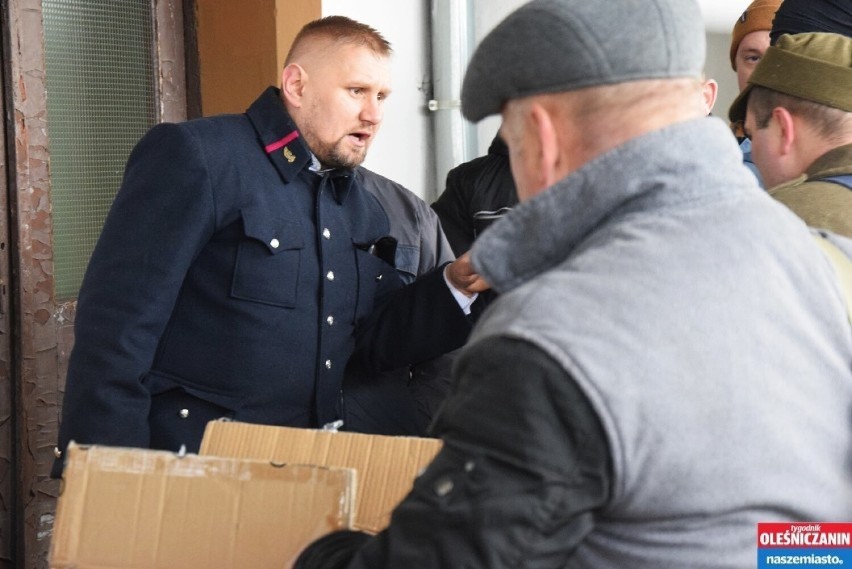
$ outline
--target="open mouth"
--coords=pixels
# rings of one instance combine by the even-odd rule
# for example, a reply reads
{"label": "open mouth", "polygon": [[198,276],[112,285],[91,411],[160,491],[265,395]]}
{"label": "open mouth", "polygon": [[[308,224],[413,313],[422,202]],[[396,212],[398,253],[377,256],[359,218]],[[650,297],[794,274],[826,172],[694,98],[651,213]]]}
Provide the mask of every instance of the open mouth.
{"label": "open mouth", "polygon": [[366,145],[368,141],[371,136],[368,132],[354,132],[349,134],[349,136],[353,141],[357,145]]}

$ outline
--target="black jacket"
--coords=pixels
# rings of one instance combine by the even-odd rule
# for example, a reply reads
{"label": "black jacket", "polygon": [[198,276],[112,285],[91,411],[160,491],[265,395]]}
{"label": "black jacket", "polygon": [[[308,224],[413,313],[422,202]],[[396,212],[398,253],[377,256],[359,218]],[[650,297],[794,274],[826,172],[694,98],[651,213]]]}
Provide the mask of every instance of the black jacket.
{"label": "black jacket", "polygon": [[604,429],[588,398],[558,362],[538,347],[521,339],[495,336],[463,349],[454,370],[453,390],[435,419],[434,432],[445,441],[441,451],[415,482],[411,492],[394,510],[389,527],[371,539],[356,533],[331,534],[309,545],[294,565],[295,569],[387,569],[405,567],[440,569],[449,567],[518,568],[567,567],[574,548],[593,530],[597,511],[607,505],[611,493],[612,463]]}
{"label": "black jacket", "polygon": [[469,249],[475,239],[489,224],[509,211],[518,201],[516,190],[509,163],[508,149],[504,141],[498,135],[493,140],[486,156],[479,157],[455,167],[447,174],[446,189],[432,206],[440,218],[442,226],[456,255],[461,255]]}

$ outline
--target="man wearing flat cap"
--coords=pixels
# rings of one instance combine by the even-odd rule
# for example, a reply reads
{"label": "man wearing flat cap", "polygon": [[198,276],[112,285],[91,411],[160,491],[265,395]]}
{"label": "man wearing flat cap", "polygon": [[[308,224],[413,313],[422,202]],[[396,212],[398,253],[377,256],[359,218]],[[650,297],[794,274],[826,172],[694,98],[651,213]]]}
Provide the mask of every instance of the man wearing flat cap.
{"label": "man wearing flat cap", "polygon": [[833,33],[805,33],[793,35],[782,35],[775,46],[770,47],[750,78],[749,85],[735,101],[730,110],[731,121],[743,121],[746,133],[751,137],[753,158],[767,184],[770,195],[787,206],[809,225],[852,237],[852,38]]}
{"label": "man wearing flat cap", "polygon": [[[455,364],[453,387],[432,426],[445,445],[394,512],[389,528],[371,539],[356,533],[331,534],[307,549],[295,567],[414,568],[745,569],[755,567],[757,523],[852,519],[852,416],[852,335],[837,277],[805,224],[761,189],[745,166],[726,122],[704,115],[701,88],[704,48],[703,22],[695,0],[533,0],[512,13],[481,42],[469,65],[462,89],[462,109],[471,121],[499,112],[521,203],[476,240],[470,253],[473,265],[500,295],[481,318]],[[837,248],[852,254],[851,240],[834,237]],[[351,560],[343,553],[347,539],[356,551]]]}

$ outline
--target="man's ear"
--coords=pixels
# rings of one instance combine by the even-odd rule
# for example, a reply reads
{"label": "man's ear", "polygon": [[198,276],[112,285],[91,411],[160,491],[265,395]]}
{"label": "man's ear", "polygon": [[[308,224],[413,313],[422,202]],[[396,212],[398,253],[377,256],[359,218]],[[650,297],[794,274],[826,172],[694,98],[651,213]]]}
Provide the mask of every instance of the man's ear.
{"label": "man's ear", "polygon": [[705,105],[705,114],[709,114],[711,113],[716,101],[718,93],[718,82],[711,78],[707,78],[702,84],[702,93]]}
{"label": "man's ear", "polygon": [[559,142],[553,118],[544,106],[534,102],[530,108],[529,120],[531,121],[537,146],[537,156],[539,176],[543,187],[548,187],[560,179],[559,171],[560,163]]}
{"label": "man's ear", "polygon": [[284,67],[282,74],[281,89],[282,95],[286,103],[293,107],[297,108],[301,107],[304,87],[307,82],[308,76],[305,70],[299,65],[294,62]]}
{"label": "man's ear", "polygon": [[781,156],[789,155],[794,149],[797,135],[797,124],[790,112],[785,107],[775,107],[772,112],[772,118],[778,123],[778,137],[775,142],[778,146],[777,148]]}

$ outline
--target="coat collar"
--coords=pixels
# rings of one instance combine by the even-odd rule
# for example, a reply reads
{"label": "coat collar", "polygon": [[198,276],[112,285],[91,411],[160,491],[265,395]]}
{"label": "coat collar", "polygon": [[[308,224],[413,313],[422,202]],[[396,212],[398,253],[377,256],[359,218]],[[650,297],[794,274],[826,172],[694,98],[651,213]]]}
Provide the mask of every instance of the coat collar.
{"label": "coat collar", "polygon": [[[257,134],[261,145],[286,184],[292,182],[302,170],[309,170],[314,160],[313,156],[297,127],[288,113],[281,99],[280,90],[269,86],[249,108],[246,113]],[[343,203],[352,186],[353,172],[347,168],[314,173],[322,178],[331,182],[330,186],[338,203]]]}
{"label": "coat collar", "polygon": [[286,183],[290,182],[304,169],[311,163],[311,154],[299,131],[287,112],[280,97],[280,90],[269,86],[249,108],[246,113],[258,136],[260,144]]}
{"label": "coat collar", "polygon": [[601,227],[634,212],[660,212],[683,203],[699,204],[709,200],[736,199],[751,190],[761,192],[752,175],[742,164],[742,156],[726,124],[716,118],[703,118],[670,126],[633,139],[601,155],[535,197],[520,204],[490,227],[474,244],[471,255],[474,268],[500,293],[506,292],[550,269],[574,254],[582,242]]}
{"label": "coat collar", "polygon": [[806,171],[808,181],[840,174],[846,174],[852,172],[852,144],[847,144],[830,150],[817,159]]}

